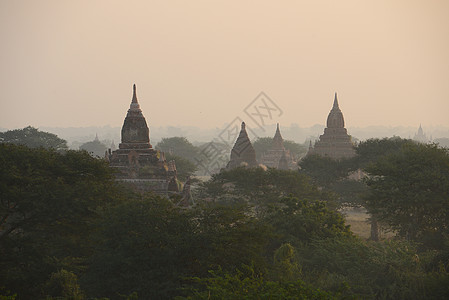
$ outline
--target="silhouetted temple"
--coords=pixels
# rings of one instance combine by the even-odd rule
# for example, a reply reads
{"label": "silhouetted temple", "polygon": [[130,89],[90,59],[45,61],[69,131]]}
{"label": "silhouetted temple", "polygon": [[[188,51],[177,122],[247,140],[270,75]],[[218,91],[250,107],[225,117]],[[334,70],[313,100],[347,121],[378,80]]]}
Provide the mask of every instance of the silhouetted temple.
{"label": "silhouetted temple", "polygon": [[344,118],[338,104],[337,95],[335,92],[335,96],[333,106],[327,118],[327,126],[324,130],[324,134],[320,136],[320,137],[313,147],[310,145],[308,154],[316,154],[329,157],[334,159],[349,158],[355,156],[354,146],[351,140],[351,136],[348,135],[345,127]]}
{"label": "silhouetted temple", "polygon": [[414,136],[413,140],[414,140],[420,143],[427,143],[431,141],[431,139],[430,139],[425,135],[421,125],[421,123],[417,132]]}
{"label": "silhouetted temple", "polygon": [[150,143],[149,130],[136,96],[136,87],[134,84],[133,89],[133,95],[130,107],[125,118],[121,132],[121,142],[118,150],[111,152],[111,148],[106,155],[106,159],[110,162],[110,166],[117,170],[116,175],[118,180],[130,183],[139,190],[146,191],[153,191],[157,193],[166,195],[170,192],[179,192],[176,167],[174,161],[167,163],[164,153],[154,149]]}
{"label": "silhouetted temple", "polygon": [[277,124],[277,128],[273,139],[271,148],[267,152],[263,153],[260,160],[261,164],[262,164],[268,167],[282,169],[286,170],[291,169],[297,169],[297,165],[290,153],[289,150],[285,149],[284,145],[284,141],[280,132],[279,124]]}
{"label": "silhouetted temple", "polygon": [[245,128],[245,124],[246,123],[242,122],[241,129],[240,133],[231,152],[230,160],[225,168],[230,169],[235,168],[240,166],[255,167],[259,165],[256,160],[256,156],[255,151],[250,141],[247,133]]}

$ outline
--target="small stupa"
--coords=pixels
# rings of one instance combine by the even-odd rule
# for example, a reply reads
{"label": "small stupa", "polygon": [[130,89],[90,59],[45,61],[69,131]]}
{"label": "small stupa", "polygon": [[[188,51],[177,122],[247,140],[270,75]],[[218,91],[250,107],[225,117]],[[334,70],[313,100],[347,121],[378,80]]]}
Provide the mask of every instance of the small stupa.
{"label": "small stupa", "polygon": [[297,164],[293,158],[289,150],[285,149],[284,142],[283,138],[281,134],[279,124],[277,124],[276,131],[272,141],[272,145],[270,149],[261,155],[260,163],[268,167],[282,169],[286,170],[291,169],[289,170],[297,169]]}

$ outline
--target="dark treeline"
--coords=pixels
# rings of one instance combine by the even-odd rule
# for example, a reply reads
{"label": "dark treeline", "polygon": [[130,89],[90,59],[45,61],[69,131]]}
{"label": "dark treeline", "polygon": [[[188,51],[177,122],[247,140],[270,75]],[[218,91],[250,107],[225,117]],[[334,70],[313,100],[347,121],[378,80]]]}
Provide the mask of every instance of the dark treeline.
{"label": "dark treeline", "polygon": [[[194,194],[196,205],[188,209],[175,206],[174,201],[151,194],[136,193],[117,183],[106,162],[92,157],[87,152],[29,147],[4,143],[0,143],[0,299],[310,299],[341,299],[352,298],[375,299],[441,299],[449,297],[449,232],[448,228],[449,192],[449,154],[445,149],[398,139],[368,140],[358,146],[356,159],[336,162],[313,156],[303,159],[301,171],[288,171],[239,168],[214,175],[210,180],[197,186]],[[355,236],[337,209],[343,205],[364,206],[377,222],[394,230],[398,237],[385,241],[365,241]],[[367,175],[363,181],[350,182],[347,176],[360,168]]]}

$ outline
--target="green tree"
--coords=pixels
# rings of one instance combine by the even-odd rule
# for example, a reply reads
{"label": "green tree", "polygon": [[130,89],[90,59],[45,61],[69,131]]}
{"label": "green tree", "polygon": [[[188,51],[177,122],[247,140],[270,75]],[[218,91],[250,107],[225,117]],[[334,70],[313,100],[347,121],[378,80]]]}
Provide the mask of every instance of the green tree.
{"label": "green tree", "polygon": [[305,242],[307,243],[315,239],[323,239],[333,237],[340,237],[349,236],[352,234],[343,217],[340,213],[328,209],[325,202],[314,200],[299,199],[296,197],[291,196],[283,198],[280,202],[280,206],[276,207],[266,216],[266,220],[272,225],[279,239],[280,243],[290,243],[295,247]]}
{"label": "green tree", "polygon": [[[352,179],[351,174],[365,169],[369,164],[373,163],[387,155],[399,151],[405,145],[416,144],[413,141],[396,137],[391,138],[377,139],[369,139],[358,144],[356,148],[356,156],[349,159],[334,160],[328,157],[324,157],[316,155],[308,155],[299,162],[300,172],[312,178],[313,182],[323,188],[324,190],[335,194],[338,199],[339,205],[345,207],[350,206],[355,207],[364,206],[365,202],[364,198],[368,189],[365,183],[360,180]],[[378,240],[379,232],[379,226],[378,221],[375,216],[371,216],[371,239]]]}
{"label": "green tree", "polygon": [[357,156],[351,160],[355,163],[354,164],[351,169],[362,169],[366,168],[369,164],[373,163],[385,156],[391,154],[395,153],[399,151],[406,145],[412,145],[417,143],[412,140],[408,139],[404,139],[394,136],[396,137],[379,139],[378,138],[370,139],[362,142],[357,145],[356,150]]}
{"label": "green tree", "polygon": [[170,154],[190,160],[191,162],[195,163],[195,159],[198,155],[199,149],[196,147],[189,141],[184,137],[173,137],[169,138],[164,138],[154,147],[157,149]]}
{"label": "green tree", "polygon": [[190,279],[195,285],[195,287],[187,290],[189,295],[185,297],[178,297],[177,299],[244,299],[333,299],[337,297],[332,294],[313,287],[300,280],[283,282],[271,281],[264,278],[263,274],[259,273],[250,267],[246,266],[242,271],[238,270],[234,273],[226,272],[220,270],[215,272],[211,271],[209,277],[198,278],[198,277]]}
{"label": "green tree", "polygon": [[79,148],[80,150],[84,150],[88,152],[91,155],[95,157],[104,158],[105,154],[106,149],[107,151],[107,146],[105,145],[97,139],[96,139],[93,141],[87,142],[82,144]]}
{"label": "green tree", "polygon": [[67,142],[56,135],[51,133],[45,132],[40,131],[34,127],[28,126],[27,128],[21,129],[12,130],[0,133],[0,143],[8,143],[24,145],[31,148],[36,148],[40,147],[47,148],[52,148],[58,150],[68,150]]}
{"label": "green tree", "polygon": [[436,140],[435,138],[433,142],[437,144],[441,147],[449,148],[449,138],[437,138]]}
{"label": "green tree", "polygon": [[298,256],[294,247],[290,243],[285,243],[280,246],[274,253],[274,273],[275,277],[281,280],[286,281],[293,281],[297,279],[301,276],[301,268],[298,261]]}
{"label": "green tree", "polygon": [[304,144],[297,143],[293,141],[289,140],[284,140],[284,147],[288,150],[289,150],[292,155],[297,159],[304,156],[307,153],[308,149]]}
{"label": "green tree", "polygon": [[[425,262],[421,261],[416,249],[412,244],[404,241],[367,242],[353,236],[346,236],[315,240],[308,244],[298,248],[299,258],[303,273],[303,280],[326,291],[337,292],[345,286],[347,287],[344,293],[345,298],[376,299],[439,299],[449,291],[448,287],[444,285],[449,278],[448,273],[444,271],[426,273],[424,269]],[[431,283],[429,278],[435,278],[435,282]]]}
{"label": "green tree", "polygon": [[290,195],[303,200],[319,200],[326,201],[328,206],[334,208],[336,207],[335,198],[330,193],[319,191],[317,187],[311,183],[310,178],[296,171],[285,170],[281,170],[270,168],[266,170],[262,168],[236,168],[231,170],[223,170],[219,173],[213,175],[210,181],[204,183],[198,192],[199,196],[203,198],[212,198],[216,201],[227,203],[248,203],[253,206],[254,212],[260,217],[268,211],[270,207],[280,205],[280,201],[285,197]]}
{"label": "green tree", "polygon": [[80,278],[84,290],[90,295],[98,297],[108,297],[115,300],[121,295],[128,295],[134,293],[146,299],[167,299],[176,295],[176,291],[181,285],[182,276],[186,275],[186,267],[195,262],[190,257],[195,253],[194,249],[190,249],[193,240],[192,235],[194,231],[189,220],[188,212],[178,208],[167,199],[150,194],[141,196],[128,195],[128,200],[119,203],[104,210],[102,217],[97,226],[95,253],[90,260],[90,265],[85,275]]}
{"label": "green tree", "polygon": [[166,160],[169,161],[174,160],[176,165],[177,173],[178,178],[182,181],[185,181],[188,177],[193,175],[197,169],[197,166],[189,160],[180,156],[172,155],[174,154],[165,153]]}
{"label": "green tree", "polygon": [[370,193],[366,200],[366,206],[370,212],[380,220],[386,223],[400,235],[409,239],[423,242],[429,247],[433,248],[442,246],[441,244],[449,234],[449,174],[449,150],[432,145],[422,144],[406,144],[399,151],[386,156],[380,159],[366,168],[369,175],[366,181],[370,189]]}
{"label": "green tree", "polygon": [[78,281],[77,276],[73,273],[62,269],[59,271],[51,274],[50,278],[46,284],[45,289],[47,295],[47,299],[52,299],[58,297],[54,299],[64,298],[62,299],[81,300],[85,298],[81,291]]}
{"label": "green tree", "polygon": [[257,138],[253,143],[253,146],[255,150],[256,154],[256,159],[258,160],[261,158],[262,154],[268,151],[272,146],[273,138],[267,137],[259,137],[261,138]]}
{"label": "green tree", "polygon": [[322,187],[329,188],[333,184],[340,180],[345,178],[349,175],[352,165],[350,160],[346,159],[339,160],[335,160],[331,158],[318,155],[308,155],[299,162],[300,169],[300,173],[304,174],[312,178],[314,183]]}
{"label": "green tree", "polygon": [[196,231],[194,245],[202,245],[196,249],[196,257],[198,257],[198,269],[197,276],[206,276],[209,269],[214,269],[221,268],[226,271],[231,272],[243,265],[253,265],[258,271],[263,270],[266,266],[266,259],[265,255],[266,247],[272,237],[272,233],[269,224],[255,217],[252,213],[252,207],[245,204],[235,205],[231,205],[224,203],[220,203],[208,202],[198,206],[194,211],[193,220],[196,225]]}
{"label": "green tree", "polygon": [[255,262],[259,270],[263,269],[265,248],[270,236],[268,227],[247,214],[247,210],[237,207],[219,205],[212,203],[200,205],[190,210],[180,209],[167,199],[152,195],[145,195],[141,198],[130,199],[104,211],[104,216],[98,226],[96,253],[91,259],[91,264],[85,276],[81,277],[82,287],[89,295],[117,298],[119,294],[126,295],[135,292],[143,298],[167,299],[177,295],[184,282],[182,278],[193,276],[207,276],[209,268],[221,268],[231,272],[238,266]]}
{"label": "green tree", "polygon": [[63,268],[73,271],[82,265],[82,258],[89,254],[90,250],[88,235],[93,229],[92,222],[98,218],[97,209],[115,197],[115,184],[113,176],[106,162],[92,158],[86,152],[68,151],[60,153],[53,149],[33,148],[10,144],[0,144],[0,215],[0,282],[13,292],[17,293],[19,297],[28,299],[38,297],[45,282],[53,272]]}
{"label": "green tree", "polygon": [[392,138],[376,139],[369,139],[358,144],[356,148],[356,156],[350,159],[345,159],[335,160],[331,158],[318,155],[309,155],[303,158],[298,164],[301,168],[300,172],[312,178],[314,183],[320,186],[333,191],[337,189],[344,193],[346,184],[351,189],[359,189],[354,184],[348,183],[344,183],[342,187],[338,183],[345,180],[353,172],[359,169],[363,170],[370,164],[389,154],[397,152],[405,145],[411,145],[416,143],[411,140],[403,139],[397,137]]}

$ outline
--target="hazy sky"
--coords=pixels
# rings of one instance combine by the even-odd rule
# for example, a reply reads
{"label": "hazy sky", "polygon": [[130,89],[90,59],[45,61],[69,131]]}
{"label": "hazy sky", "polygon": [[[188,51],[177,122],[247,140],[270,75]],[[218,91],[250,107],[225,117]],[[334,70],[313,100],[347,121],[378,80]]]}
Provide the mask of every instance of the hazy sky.
{"label": "hazy sky", "polygon": [[38,1],[0,0],[0,127],[9,128],[31,126],[121,126],[132,97],[132,84],[136,82],[138,98],[149,126],[183,126],[220,127],[238,117],[248,120],[243,110],[263,90],[283,112],[279,117],[277,112],[268,123],[297,124],[303,127],[325,123],[336,91],[347,126],[398,125],[449,126],[449,1],[445,0],[301,1],[80,1]]}

